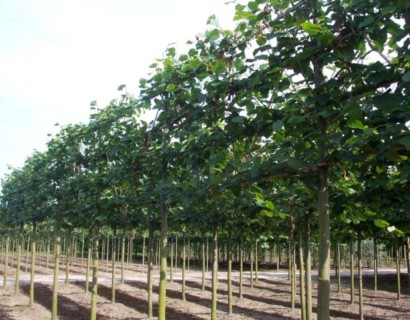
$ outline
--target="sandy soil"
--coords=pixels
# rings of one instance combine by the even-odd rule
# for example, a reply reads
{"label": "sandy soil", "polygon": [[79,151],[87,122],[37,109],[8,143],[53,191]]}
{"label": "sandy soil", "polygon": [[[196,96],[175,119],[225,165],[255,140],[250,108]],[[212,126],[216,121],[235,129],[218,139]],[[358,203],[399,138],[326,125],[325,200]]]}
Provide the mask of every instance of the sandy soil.
{"label": "sandy soil", "polygon": [[[301,319],[298,295],[294,310],[291,309],[290,296],[290,287],[286,272],[277,272],[266,269],[259,272],[259,280],[250,286],[249,273],[245,274],[243,289],[243,298],[239,299],[238,291],[239,283],[238,273],[234,272],[233,283],[233,315],[227,315],[227,285],[225,272],[219,272],[218,303],[218,319],[264,320],[269,319]],[[117,273],[117,285],[116,302],[111,304],[111,286],[110,271],[104,260],[100,265],[100,272],[98,294],[98,319],[147,319],[146,275],[141,264],[129,264],[125,274],[125,282],[121,285],[119,263]],[[0,320],[37,320],[50,319],[52,288],[52,264],[47,270],[45,260],[41,259],[36,267],[35,304],[32,308],[28,307],[28,282],[30,269],[26,267],[23,259],[20,294],[14,295],[14,286],[15,268],[9,268],[7,287],[0,287]],[[410,319],[410,300],[407,277],[403,272],[402,277],[402,296],[400,300],[396,300],[396,276],[392,270],[381,270],[379,278],[379,291],[373,291],[373,279],[371,270],[364,270],[364,298],[365,320]],[[168,283],[167,292],[167,319],[209,319],[211,300],[211,275],[207,272],[206,289],[201,291],[201,272],[190,270],[187,274],[186,302],[182,301],[181,286],[181,276],[178,269],[173,272],[173,281]],[[78,261],[70,267],[69,283],[65,285],[65,265],[60,265],[59,303],[58,310],[59,318],[72,320],[89,319],[89,314],[91,298],[90,293],[85,293],[85,263]],[[342,281],[342,291],[338,293],[336,281],[332,277],[331,290],[331,319],[358,319],[358,297],[354,304],[350,304],[350,293],[348,272],[344,271]],[[313,311],[316,312],[316,278],[313,277]],[[154,292],[158,291],[158,270],[155,270],[154,284]],[[154,313],[156,313],[157,297],[155,292],[154,297]],[[4,273],[1,267],[0,274]]]}

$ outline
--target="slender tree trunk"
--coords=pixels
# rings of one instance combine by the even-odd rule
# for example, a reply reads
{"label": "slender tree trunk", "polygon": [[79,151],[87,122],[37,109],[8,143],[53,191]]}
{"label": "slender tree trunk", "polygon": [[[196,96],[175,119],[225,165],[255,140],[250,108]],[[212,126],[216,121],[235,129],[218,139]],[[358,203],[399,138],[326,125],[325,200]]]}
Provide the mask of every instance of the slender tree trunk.
{"label": "slender tree trunk", "polygon": [[277,252],[277,271],[281,270],[280,269],[281,257],[281,255],[280,238],[278,237],[276,246]]}
{"label": "slender tree trunk", "polygon": [[239,285],[239,298],[242,299],[243,297],[243,254],[243,235],[241,232],[240,237],[239,256],[240,264],[240,268]]}
{"label": "slender tree trunk", "polygon": [[350,258],[350,300],[351,304],[354,304],[354,289],[355,291],[354,282],[354,257],[353,238],[351,235],[350,240],[349,246],[350,252],[349,250]]}
{"label": "slender tree trunk", "polygon": [[204,236],[202,233],[202,240],[201,244],[202,254],[202,291],[206,290],[205,289],[205,279],[206,265],[205,248],[205,243]]}
{"label": "slender tree trunk", "polygon": [[253,288],[254,284],[254,254],[253,247],[253,243],[251,240],[250,249],[250,287]]}
{"label": "slender tree trunk", "polygon": [[29,253],[30,249],[29,248],[31,241],[30,242],[30,237],[27,238],[26,250],[25,265],[25,273],[27,273],[28,267],[28,261]]}
{"label": "slender tree trunk", "polygon": [[359,288],[359,318],[360,320],[364,320],[363,298],[363,293],[362,264],[362,249],[361,234],[361,230],[359,225],[358,234],[358,250],[357,248],[358,256],[358,268]]}
{"label": "slender tree trunk", "polygon": [[89,291],[89,273],[91,261],[92,247],[91,249],[92,243],[90,243],[88,244],[87,257],[86,267],[85,284],[85,293],[88,293]]}
{"label": "slender tree trunk", "polygon": [[410,236],[407,236],[406,241],[407,258],[406,261],[407,266],[408,282],[408,287],[410,291]]}
{"label": "slender tree trunk", "polygon": [[400,267],[400,254],[399,249],[398,236],[395,236],[395,244],[396,266],[397,284],[397,300],[400,300],[401,298],[401,292],[400,275],[401,272]]}
{"label": "slender tree trunk", "polygon": [[5,242],[5,251],[4,266],[3,283],[3,287],[4,289],[7,285],[8,267],[9,254],[10,238],[8,234],[7,234]]}
{"label": "slender tree trunk", "polygon": [[21,224],[18,238],[17,247],[17,264],[16,269],[15,288],[14,295],[16,295],[19,293],[20,287],[20,274],[21,260],[21,256],[22,244],[23,236],[24,224]]}
{"label": "slender tree trunk", "polygon": [[336,250],[337,268],[337,279],[338,289],[338,293],[341,293],[341,257],[340,248],[340,244],[341,243],[337,242],[336,246]]}
{"label": "slender tree trunk", "polygon": [[[168,244],[167,238],[168,234],[168,210],[166,206],[165,201],[161,205],[161,228],[160,251],[160,276],[159,293],[158,320],[166,320],[166,295],[167,279],[166,275],[167,269],[167,262],[168,252],[167,248]],[[162,175],[164,184],[167,180],[167,171],[166,164],[164,164]]]}
{"label": "slender tree trunk", "polygon": [[97,309],[98,287],[98,253],[99,239],[98,241],[99,230],[95,230],[95,232],[93,235],[93,243],[92,252],[93,268],[92,281],[92,285],[91,294],[92,292],[91,301],[91,313],[90,320],[96,320],[97,318]]}
{"label": "slender tree trunk", "polygon": [[213,254],[212,275],[212,303],[211,316],[211,320],[216,320],[217,318],[217,300],[218,278],[218,230],[217,226],[214,226],[213,233],[212,241],[213,243]]}
{"label": "slender tree trunk", "polygon": [[306,320],[312,320],[312,296],[311,273],[311,261],[310,238],[310,212],[306,212],[304,216],[304,227],[305,233],[304,231],[305,257],[305,266],[306,272],[305,270],[306,300]]}
{"label": "slender tree trunk", "polygon": [[124,284],[124,271],[125,253],[125,234],[123,234],[121,240],[121,284]]}
{"label": "slender tree trunk", "polygon": [[258,283],[259,277],[258,272],[259,274],[259,257],[258,246],[258,242],[259,241],[255,240],[255,283]]}
{"label": "slender tree trunk", "polygon": [[[108,273],[109,267],[109,260],[110,244],[110,236],[111,235],[107,234],[106,241],[106,253],[107,251],[106,258],[106,268],[105,272]],[[112,252],[111,250],[111,254],[112,256]]]}
{"label": "slender tree trunk", "polygon": [[116,249],[117,251],[116,244],[116,230],[114,230],[113,237],[112,245],[111,262],[111,269],[112,267],[111,274],[111,298],[111,302],[114,303],[115,303],[116,299]]}
{"label": "slender tree trunk", "polygon": [[378,250],[377,239],[375,236],[373,239],[373,245],[374,249],[373,254],[373,259],[374,277],[374,291],[377,291],[378,289]]}
{"label": "slender tree trunk", "polygon": [[58,220],[56,223],[55,233],[54,254],[54,270],[53,287],[52,308],[52,320],[57,320],[57,316],[58,296],[58,282],[59,272],[60,254],[61,244],[60,227],[60,223]]}
{"label": "slender tree trunk", "polygon": [[152,282],[153,264],[154,246],[154,242],[153,235],[154,237],[154,232],[153,228],[149,225],[148,246],[148,260],[147,265],[148,263],[147,272],[147,279],[148,301],[148,317],[150,320],[153,316],[153,286]]}
{"label": "slender tree trunk", "polygon": [[69,274],[70,264],[71,246],[71,240],[70,242],[71,237],[71,233],[69,231],[68,236],[68,243],[66,249],[66,264],[65,281],[65,285],[67,286],[69,282]]}
{"label": "slender tree trunk", "polygon": [[299,230],[298,234],[299,250],[299,271],[300,291],[300,296],[301,312],[302,320],[306,320],[306,305],[305,284],[304,279],[305,273],[303,251],[302,234]]}
{"label": "slender tree trunk", "polygon": [[179,237],[175,236],[175,250],[173,255],[174,255],[175,259],[175,263],[174,265],[176,270],[178,267],[178,238]]}
{"label": "slender tree trunk", "polygon": [[145,271],[145,254],[146,248],[145,250],[146,242],[145,236],[143,236],[142,251],[142,273],[146,272]]}
{"label": "slender tree trunk", "polygon": [[173,266],[174,250],[174,245],[171,237],[171,241],[170,258],[170,282],[173,283]]}
{"label": "slender tree trunk", "polygon": [[182,299],[185,303],[186,299],[186,281],[185,277],[186,261],[186,242],[185,233],[183,237],[182,257]]}
{"label": "slender tree trunk", "polygon": [[229,228],[228,233],[228,243],[227,247],[228,261],[228,271],[227,275],[228,287],[228,315],[232,315],[232,246],[231,235],[231,231]]}
{"label": "slender tree trunk", "polygon": [[80,267],[82,270],[83,266],[84,250],[85,241],[84,236],[84,232],[83,230],[82,235],[81,251],[81,258]]}
{"label": "slender tree trunk", "polygon": [[31,260],[30,281],[29,302],[29,307],[33,307],[34,303],[34,285],[35,267],[36,251],[36,247],[37,233],[36,235],[37,226],[36,222],[33,222],[33,228],[31,240]]}

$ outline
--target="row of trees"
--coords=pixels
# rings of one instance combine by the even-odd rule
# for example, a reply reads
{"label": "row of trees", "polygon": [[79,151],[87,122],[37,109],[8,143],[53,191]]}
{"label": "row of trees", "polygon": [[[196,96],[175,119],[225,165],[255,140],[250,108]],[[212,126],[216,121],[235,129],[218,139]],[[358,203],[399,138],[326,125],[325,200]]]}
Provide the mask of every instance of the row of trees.
{"label": "row of trees", "polygon": [[[164,58],[156,61],[148,78],[140,80],[140,92],[136,98],[120,86],[121,96],[101,110],[94,101],[89,123],[66,125],[49,141],[45,152],[36,152],[27,159],[24,167],[10,172],[2,182],[1,221],[5,228],[33,226],[33,242],[37,225],[54,221],[57,267],[61,230],[87,229],[92,236],[94,250],[92,320],[96,313],[98,240],[103,226],[114,230],[134,229],[161,232],[161,269],[159,303],[159,319],[165,319],[167,248],[168,228],[184,234],[211,233],[214,250],[214,301],[211,318],[216,319],[217,255],[218,234],[224,232],[231,238],[240,234],[256,240],[259,236],[276,237],[286,228],[290,242],[295,243],[299,234],[304,238],[305,266],[310,267],[310,228],[319,244],[318,319],[329,319],[330,273],[330,243],[335,239],[345,242],[355,234],[360,238],[377,235],[401,237],[409,235],[409,160],[410,135],[409,128],[409,6],[408,1],[317,1],[258,0],[236,5],[235,19],[239,22],[234,30],[221,30],[214,16],[210,18],[204,36],[191,43],[188,53],[177,55],[175,47],[169,47]],[[152,121],[143,116],[146,111],[155,114]]]}

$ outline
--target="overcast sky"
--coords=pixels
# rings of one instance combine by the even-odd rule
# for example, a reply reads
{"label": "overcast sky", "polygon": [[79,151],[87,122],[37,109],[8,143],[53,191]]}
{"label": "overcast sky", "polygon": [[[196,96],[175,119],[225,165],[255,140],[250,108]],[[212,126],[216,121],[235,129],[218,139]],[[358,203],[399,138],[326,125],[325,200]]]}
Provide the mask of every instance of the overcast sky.
{"label": "overcast sky", "polygon": [[225,0],[34,0],[0,0],[0,179],[8,172],[7,165],[20,168],[26,159],[35,149],[43,151],[48,140],[48,133],[55,134],[58,130],[55,123],[62,125],[72,123],[87,122],[90,111],[90,102],[96,100],[100,108],[119,95],[117,89],[120,84],[126,84],[129,92],[136,93],[139,79],[147,75],[149,65],[157,58],[161,57],[168,44],[176,42],[183,53],[186,40],[195,40],[195,35],[205,31],[207,18],[213,14],[217,16],[223,28],[231,28],[234,11],[234,4],[225,5]]}

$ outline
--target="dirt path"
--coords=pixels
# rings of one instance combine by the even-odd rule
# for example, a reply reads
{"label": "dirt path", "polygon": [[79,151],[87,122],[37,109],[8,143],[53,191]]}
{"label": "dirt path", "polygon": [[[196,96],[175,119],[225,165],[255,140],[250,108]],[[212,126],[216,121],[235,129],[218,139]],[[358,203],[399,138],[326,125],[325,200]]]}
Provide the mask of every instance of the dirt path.
{"label": "dirt path", "polygon": [[[251,289],[248,272],[244,274],[243,298],[239,300],[239,272],[233,272],[233,315],[228,316],[227,287],[226,272],[219,272],[218,303],[218,319],[262,320],[273,319],[283,320],[288,319],[300,319],[299,300],[297,295],[295,309],[291,310],[290,297],[290,289],[287,272],[265,271],[259,272],[259,279]],[[130,264],[125,274],[125,283],[121,285],[120,270],[116,271],[117,289],[115,303],[111,303],[111,277],[110,268],[105,272],[106,266],[103,262],[100,266],[98,309],[98,319],[147,319],[147,307],[146,276],[140,264]],[[50,318],[52,287],[52,269],[41,261],[36,268],[35,306],[28,308],[28,295],[29,269],[21,274],[21,293],[14,297],[14,283],[15,269],[9,270],[7,288],[0,288],[0,320],[44,320]],[[379,277],[379,292],[372,291],[372,270],[364,269],[364,295],[366,320],[410,319],[410,300],[406,275],[402,273],[403,297],[397,302],[395,288],[396,284],[394,270],[390,269],[381,269]],[[201,273],[197,271],[187,271],[186,302],[182,301],[181,286],[181,275],[178,269],[173,276],[173,282],[168,282],[167,293],[167,319],[209,319],[211,300],[211,273],[206,273],[206,289],[201,291]],[[65,266],[60,267],[59,302],[58,313],[60,319],[74,320],[88,319],[91,299],[90,293],[85,293],[84,263],[75,262],[70,268],[69,284],[65,286]],[[343,320],[348,319],[357,319],[358,311],[357,301],[351,306],[348,271],[343,271],[342,276],[343,284],[341,293],[337,293],[337,287],[333,278],[331,286],[331,318]],[[158,273],[155,269],[154,282],[154,315],[157,309]],[[313,311],[316,312],[316,273],[313,275]]]}

